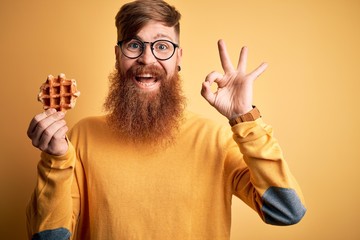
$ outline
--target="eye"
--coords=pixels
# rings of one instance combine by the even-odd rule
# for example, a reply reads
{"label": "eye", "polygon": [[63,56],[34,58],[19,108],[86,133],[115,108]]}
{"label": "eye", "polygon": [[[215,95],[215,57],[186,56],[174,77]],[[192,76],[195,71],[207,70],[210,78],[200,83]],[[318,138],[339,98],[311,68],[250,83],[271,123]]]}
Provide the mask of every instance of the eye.
{"label": "eye", "polygon": [[154,50],[157,51],[163,52],[164,51],[168,51],[171,47],[169,43],[165,41],[158,41],[160,42],[156,42],[154,45]]}
{"label": "eye", "polygon": [[126,48],[131,51],[139,51],[137,50],[142,49],[142,43],[140,41],[136,40],[132,40],[130,41],[126,44]]}

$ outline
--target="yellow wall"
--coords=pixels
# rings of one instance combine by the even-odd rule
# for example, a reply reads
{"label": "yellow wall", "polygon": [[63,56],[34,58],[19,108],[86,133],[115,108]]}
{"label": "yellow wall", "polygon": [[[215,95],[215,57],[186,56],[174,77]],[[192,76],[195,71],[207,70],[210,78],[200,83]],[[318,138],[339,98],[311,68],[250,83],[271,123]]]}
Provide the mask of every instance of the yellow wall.
{"label": "yellow wall", "polygon": [[[232,239],[277,239],[327,239],[360,239],[360,230],[358,223],[360,190],[359,184],[360,154],[359,72],[360,56],[360,2],[356,0],[301,0],[223,0],[219,1],[199,0],[171,0],[183,14],[181,44],[184,49],[182,75],[190,109],[219,121],[226,121],[204,101],[199,93],[201,82],[211,70],[221,71],[216,44],[217,39],[222,38],[227,42],[234,63],[236,64],[241,45],[249,46],[249,69],[264,60],[269,63],[269,69],[255,83],[255,103],[261,111],[266,121],[275,127],[275,134],[282,146],[291,168],[303,188],[309,212],[300,224],[289,227],[274,227],[263,224],[255,213],[238,200],[234,200]],[[108,88],[107,76],[114,66],[114,45],[116,41],[114,16],[123,1],[65,0],[27,1],[0,0],[0,48],[1,108],[0,225],[0,239],[25,239],[25,224],[24,209],[35,183],[36,165],[40,154],[26,137],[28,123],[34,114],[41,111],[41,106],[36,100],[38,88],[48,75],[63,72],[69,77],[76,78],[81,94],[76,109],[68,112],[67,119],[70,126],[85,116],[102,113],[102,104]]]}

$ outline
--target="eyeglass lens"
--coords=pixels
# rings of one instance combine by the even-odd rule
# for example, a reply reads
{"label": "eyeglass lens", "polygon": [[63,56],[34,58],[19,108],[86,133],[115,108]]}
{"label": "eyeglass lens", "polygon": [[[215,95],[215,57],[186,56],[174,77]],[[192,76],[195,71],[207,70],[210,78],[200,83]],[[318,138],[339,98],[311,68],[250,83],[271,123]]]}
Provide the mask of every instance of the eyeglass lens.
{"label": "eyeglass lens", "polygon": [[130,39],[130,40],[122,42],[121,43],[121,49],[124,55],[128,57],[129,58],[136,58],[140,56],[143,52],[146,47],[146,44],[150,44],[152,53],[155,57],[156,58],[160,60],[166,60],[172,57],[174,53],[177,46],[177,45],[167,40],[158,40],[154,42],[143,42],[137,39]]}

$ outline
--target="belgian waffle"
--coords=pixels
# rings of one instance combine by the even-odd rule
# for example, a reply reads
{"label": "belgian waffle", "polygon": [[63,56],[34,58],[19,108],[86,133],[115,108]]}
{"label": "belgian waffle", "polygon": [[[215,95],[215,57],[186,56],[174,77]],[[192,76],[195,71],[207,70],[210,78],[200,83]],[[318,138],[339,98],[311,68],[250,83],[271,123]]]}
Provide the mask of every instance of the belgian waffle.
{"label": "belgian waffle", "polygon": [[74,79],[66,79],[65,74],[60,74],[57,78],[51,75],[49,75],[45,83],[41,85],[39,94],[38,95],[38,99],[43,105],[44,110],[51,108],[55,108],[57,111],[61,111],[66,112],[67,110],[75,107],[76,100],[80,93],[77,89],[76,82]]}

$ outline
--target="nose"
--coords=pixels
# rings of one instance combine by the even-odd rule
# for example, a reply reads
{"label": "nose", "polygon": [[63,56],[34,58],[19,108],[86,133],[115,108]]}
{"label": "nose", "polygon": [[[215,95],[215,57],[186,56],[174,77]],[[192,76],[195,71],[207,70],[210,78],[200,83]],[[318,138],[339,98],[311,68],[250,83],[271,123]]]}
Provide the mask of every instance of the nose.
{"label": "nose", "polygon": [[137,60],[138,62],[143,64],[146,65],[155,63],[157,61],[155,57],[152,52],[150,43],[145,43],[143,53],[139,56]]}

